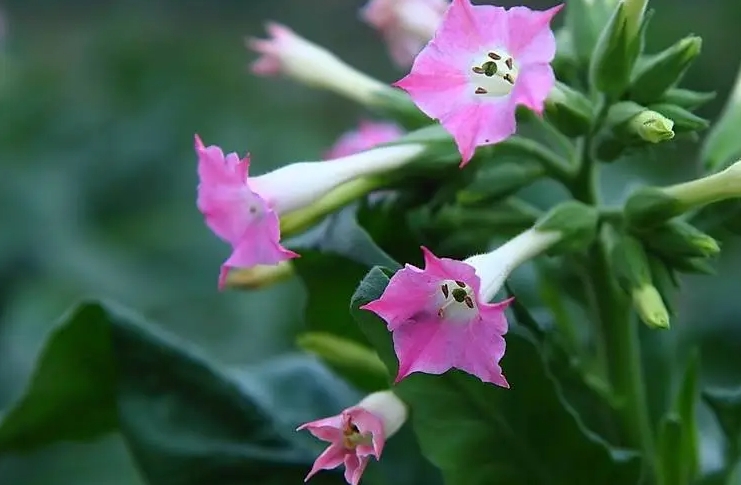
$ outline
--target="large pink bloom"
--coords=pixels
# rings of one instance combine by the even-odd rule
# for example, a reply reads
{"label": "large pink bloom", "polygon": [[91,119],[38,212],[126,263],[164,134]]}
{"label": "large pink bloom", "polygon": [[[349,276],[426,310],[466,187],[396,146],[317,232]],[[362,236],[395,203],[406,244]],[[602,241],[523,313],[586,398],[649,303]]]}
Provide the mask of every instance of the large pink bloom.
{"label": "large pink bloom", "polygon": [[446,258],[438,258],[423,246],[425,268],[421,269],[408,264],[394,275],[380,298],[361,307],[375,313],[386,321],[388,329],[392,332],[395,351],[400,363],[396,383],[415,372],[441,374],[455,367],[476,376],[483,381],[509,388],[499,363],[505,352],[505,341],[503,337],[507,330],[507,322],[504,312],[510,300],[491,305],[480,298],[480,279],[472,265]]}
{"label": "large pink bloom", "polygon": [[523,105],[540,114],[546,99],[555,82],[555,77],[550,64],[555,55],[556,45],[550,22],[563,5],[559,5],[545,11],[534,11],[524,7],[505,8],[487,5],[473,6],[469,0],[453,0],[434,38],[418,55],[409,74],[395,84],[407,91],[420,109],[429,116],[438,119],[454,138],[462,155],[462,167],[473,157],[476,147],[501,142],[516,131],[515,112],[517,105]]}
{"label": "large pink bloom", "polygon": [[320,470],[332,469],[344,464],[345,468],[345,480],[352,485],[357,485],[371,457],[380,458],[386,438],[382,419],[373,413],[359,406],[354,406],[343,411],[339,415],[307,423],[299,427],[298,430],[306,429],[317,438],[331,443],[327,449],[318,457],[306,478],[307,481]]}
{"label": "large pink bloom", "polygon": [[355,154],[398,139],[402,136],[404,132],[398,125],[388,122],[361,121],[357,130],[350,131],[343,134],[326,154],[325,158],[329,160],[343,157]]}
{"label": "large pink bloom", "polygon": [[392,59],[401,67],[409,67],[416,56],[433,36],[438,27],[449,4],[449,0],[370,0],[361,11],[361,18],[381,32],[389,48]]}
{"label": "large pink bloom", "polygon": [[214,233],[232,246],[232,254],[222,265],[218,287],[223,288],[229,268],[238,267],[247,268],[257,265],[272,265],[299,255],[281,246],[279,217],[267,199],[250,186],[248,172],[250,159],[248,155],[241,161],[236,153],[225,154],[218,146],[204,146],[197,134],[195,140],[195,147],[198,157],[198,172],[199,178],[197,206],[204,215],[207,224]]}

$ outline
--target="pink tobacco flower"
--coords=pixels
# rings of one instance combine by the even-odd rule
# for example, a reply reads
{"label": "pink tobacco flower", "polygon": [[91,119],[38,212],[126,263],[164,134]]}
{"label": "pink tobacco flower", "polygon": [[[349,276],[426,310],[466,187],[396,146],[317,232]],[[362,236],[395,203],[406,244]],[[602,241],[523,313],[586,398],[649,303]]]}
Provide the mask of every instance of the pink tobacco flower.
{"label": "pink tobacco flower", "polygon": [[446,258],[438,258],[426,248],[422,247],[425,264],[424,270],[408,264],[394,275],[380,298],[361,307],[377,314],[387,322],[388,329],[392,332],[395,351],[400,362],[396,382],[415,372],[442,374],[454,367],[476,376],[484,382],[494,383],[505,388],[509,386],[498,363],[505,353],[505,336],[508,327],[505,312],[510,300],[491,305],[480,297],[481,281],[474,267],[466,263]]}
{"label": "pink tobacco flower", "polygon": [[399,365],[396,383],[415,372],[440,374],[455,368],[477,376],[480,380],[509,388],[499,363],[505,352],[505,335],[508,328],[505,313],[511,299],[494,304],[489,303],[497,294],[513,270],[563,238],[560,232],[528,229],[491,252],[472,256],[463,261],[437,257],[426,248],[422,248],[425,264],[424,270],[408,264],[394,274],[380,298],[361,307],[375,313],[385,321],[391,333]]}
{"label": "pink tobacco flower", "polygon": [[332,91],[364,104],[373,105],[385,94],[394,95],[395,90],[386,84],[374,79],[345,63],[330,51],[302,37],[289,28],[277,23],[267,23],[268,39],[247,38],[247,47],[261,55],[251,66],[252,72],[258,75],[267,76],[284,75],[307,85]]}
{"label": "pink tobacco flower", "polygon": [[326,153],[325,158],[330,160],[358,153],[376,147],[376,146],[396,140],[402,136],[404,132],[398,125],[388,122],[361,121],[357,130],[347,132],[341,136],[330,150]]}
{"label": "pink tobacco flower", "polygon": [[198,169],[199,179],[197,205],[205,217],[206,223],[213,232],[232,246],[233,251],[231,255],[223,264],[219,279],[219,287],[223,289],[229,268],[239,267],[247,268],[259,265],[272,265],[298,256],[295,252],[285,249],[280,243],[280,224],[278,215],[266,199],[265,194],[261,195],[251,186],[248,174],[250,159],[248,154],[241,161],[236,153],[225,154],[218,146],[205,147],[197,134],[195,140],[195,148],[199,158]]}
{"label": "pink tobacco flower", "polygon": [[370,0],[362,10],[361,15],[362,19],[380,32],[383,36],[389,48],[392,59],[401,67],[409,67],[416,56],[433,36],[440,23],[445,12],[449,5],[449,0]]}
{"label": "pink tobacco flower", "polygon": [[379,460],[386,440],[397,432],[407,418],[406,406],[390,391],[381,391],[369,395],[356,405],[344,410],[338,415],[303,424],[297,430],[307,429],[315,437],[330,443],[329,447],[317,458],[305,481],[309,479],[321,470],[332,469],[344,464],[346,481],[352,485],[358,484],[371,456]]}
{"label": "pink tobacco flower", "polygon": [[419,157],[425,150],[425,145],[414,143],[377,148],[336,159],[329,163],[322,161],[312,161],[292,163],[257,177],[250,177],[248,172],[250,159],[247,155],[242,161],[236,153],[225,154],[218,146],[205,146],[196,134],[195,147],[198,158],[198,172],[199,178],[197,206],[204,215],[208,226],[215,234],[232,245],[232,254],[222,266],[219,281],[220,289],[226,285],[229,268],[250,268],[260,265],[274,265],[299,255],[280,245],[280,217],[307,207],[341,185],[357,178],[382,173],[396,169]]}
{"label": "pink tobacco flower", "polygon": [[550,64],[555,55],[556,43],[549,23],[564,5],[559,5],[545,11],[535,11],[519,6],[508,9],[489,5],[473,6],[469,0],[453,0],[434,38],[418,55],[409,74],[395,84],[406,91],[421,110],[430,117],[438,119],[442,125],[454,138],[462,156],[462,166],[469,162],[478,146],[498,143],[516,132],[515,110],[518,105],[523,105],[537,113],[542,113],[545,101],[556,80]]}

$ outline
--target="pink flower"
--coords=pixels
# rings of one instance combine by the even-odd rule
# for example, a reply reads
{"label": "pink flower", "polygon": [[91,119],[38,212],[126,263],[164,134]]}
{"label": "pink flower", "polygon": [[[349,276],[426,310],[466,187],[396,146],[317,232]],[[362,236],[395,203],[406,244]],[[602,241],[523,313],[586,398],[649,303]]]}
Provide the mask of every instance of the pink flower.
{"label": "pink flower", "polygon": [[332,469],[344,464],[346,481],[352,485],[357,485],[371,457],[380,458],[386,439],[395,434],[407,418],[407,411],[405,405],[390,391],[381,391],[369,395],[356,405],[343,411],[338,415],[303,424],[297,430],[307,429],[313,436],[330,443],[329,447],[317,458],[305,481],[307,481],[320,470]]}
{"label": "pink flower", "polygon": [[401,137],[404,132],[399,126],[393,123],[383,122],[361,121],[357,130],[351,131],[343,134],[329,151],[325,154],[325,158],[330,159],[334,159],[350,155],[364,151],[385,143],[391,142]]}
{"label": "pink flower", "polygon": [[[424,153],[426,146],[417,142],[376,148],[336,159],[329,163],[322,161],[295,162],[256,177],[248,177],[249,157],[240,160],[236,153],[225,155],[219,146],[205,146],[196,134],[195,147],[198,157],[198,170],[199,178],[197,206],[204,215],[208,226],[221,238],[232,245],[232,254],[222,266],[218,286],[223,289],[227,282],[227,274],[230,268],[250,268],[262,265],[274,265],[299,255],[280,245],[280,217],[286,215],[293,216],[294,227],[302,221],[300,211],[326,196],[334,189],[355,179],[393,171],[416,159]],[[309,225],[324,214],[309,211]]]}
{"label": "pink flower", "polygon": [[520,6],[509,9],[487,5],[474,6],[467,0],[453,0],[434,38],[421,52],[415,60],[410,73],[395,85],[407,91],[422,112],[438,120],[454,138],[462,156],[462,166],[469,162],[478,146],[497,143],[516,132],[515,111],[517,105],[523,105],[538,113],[543,112],[545,100],[556,81],[550,63],[555,56],[556,44],[549,22],[564,5],[559,5],[545,11],[535,11]]}
{"label": "pink flower", "polygon": [[[508,330],[505,312],[510,300],[491,305],[481,295],[481,281],[474,266],[467,263],[445,258],[439,258],[422,246],[426,268],[421,269],[408,264],[394,275],[380,298],[361,307],[375,313],[387,322],[388,329],[392,332],[395,351],[400,363],[396,383],[415,372],[441,374],[454,367],[476,376],[484,382],[489,382],[506,388],[510,387],[498,364],[505,352],[504,336]],[[499,270],[495,276],[501,276]]]}
{"label": "pink flower", "polygon": [[198,173],[200,181],[198,187],[197,207],[204,214],[207,225],[218,236],[230,244],[233,250],[231,256],[223,263],[219,279],[219,287],[223,289],[229,268],[240,267],[248,268],[256,265],[273,264],[299,256],[294,252],[286,249],[280,245],[280,225],[278,216],[264,196],[251,187],[248,173],[250,160],[248,154],[241,161],[236,153],[225,155],[219,146],[205,147],[197,134],[195,140],[195,149],[198,155]]}
{"label": "pink flower", "polygon": [[362,19],[381,32],[389,47],[392,59],[401,67],[409,67],[416,56],[433,36],[441,21],[444,13],[449,5],[449,0],[370,0],[361,12]]}

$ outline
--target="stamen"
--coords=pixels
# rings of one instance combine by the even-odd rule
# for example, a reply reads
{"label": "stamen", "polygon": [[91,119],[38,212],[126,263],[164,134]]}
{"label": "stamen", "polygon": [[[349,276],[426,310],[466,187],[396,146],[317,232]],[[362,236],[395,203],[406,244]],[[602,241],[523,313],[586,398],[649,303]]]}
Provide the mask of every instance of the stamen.
{"label": "stamen", "polygon": [[441,287],[441,290],[445,298],[447,299],[449,295],[449,289],[447,284],[443,284]]}
{"label": "stamen", "polygon": [[501,60],[501,56],[494,52],[489,52],[487,56],[496,61]]}
{"label": "stamen", "polygon": [[475,308],[474,307],[474,303],[471,297],[470,296],[466,296],[464,300],[466,305],[471,309]]}
{"label": "stamen", "polygon": [[485,72],[483,68],[478,66],[474,66],[473,68],[472,66],[472,71],[477,74],[484,74]]}
{"label": "stamen", "polygon": [[477,87],[476,91],[475,89],[475,94],[487,94],[488,92],[488,91],[481,87]]}
{"label": "stamen", "polygon": [[508,69],[512,70],[513,66],[513,60],[510,56],[505,62],[506,65]]}
{"label": "stamen", "polygon": [[456,280],[455,282],[459,287],[464,288],[466,287],[466,284],[463,282],[459,280]]}
{"label": "stamen", "polygon": [[514,85],[514,80],[510,73],[508,73],[503,76],[503,79],[513,85]]}

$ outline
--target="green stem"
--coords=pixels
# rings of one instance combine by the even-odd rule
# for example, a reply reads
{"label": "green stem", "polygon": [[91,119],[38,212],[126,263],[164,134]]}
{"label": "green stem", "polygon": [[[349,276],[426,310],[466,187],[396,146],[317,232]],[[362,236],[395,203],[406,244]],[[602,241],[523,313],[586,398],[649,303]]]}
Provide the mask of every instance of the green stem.
{"label": "green stem", "polygon": [[[610,268],[607,242],[603,233],[589,250],[589,281],[593,290],[593,300],[600,325],[600,348],[611,388],[618,401],[618,412],[627,445],[642,450],[647,460],[652,461],[654,446],[646,399],[636,321],[632,318],[630,302],[622,295]],[[608,105],[604,102],[590,134],[580,141],[579,168],[571,186],[572,195],[578,200],[592,206],[599,205],[597,162],[591,156],[593,139],[606,114]]]}

